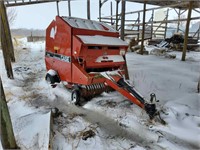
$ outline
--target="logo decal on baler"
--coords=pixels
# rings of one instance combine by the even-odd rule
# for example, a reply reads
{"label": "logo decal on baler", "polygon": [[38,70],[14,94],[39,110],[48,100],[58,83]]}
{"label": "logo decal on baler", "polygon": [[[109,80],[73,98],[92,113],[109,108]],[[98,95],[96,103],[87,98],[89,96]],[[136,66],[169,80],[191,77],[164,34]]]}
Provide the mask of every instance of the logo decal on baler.
{"label": "logo decal on baler", "polygon": [[47,52],[47,50],[45,55],[48,57],[52,57],[59,60],[66,62],[71,62],[71,57],[69,56],[67,56],[55,53],[49,52]]}

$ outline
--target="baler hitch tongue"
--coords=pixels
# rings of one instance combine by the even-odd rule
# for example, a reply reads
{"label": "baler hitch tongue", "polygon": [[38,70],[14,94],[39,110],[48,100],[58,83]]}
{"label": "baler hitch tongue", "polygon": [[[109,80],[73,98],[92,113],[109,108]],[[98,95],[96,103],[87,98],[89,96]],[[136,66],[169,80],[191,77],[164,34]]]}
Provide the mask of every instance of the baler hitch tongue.
{"label": "baler hitch tongue", "polygon": [[156,104],[155,103],[159,101],[157,99],[156,101],[156,96],[153,92],[150,96],[150,102],[145,101],[145,100],[136,89],[129,84],[124,78],[119,75],[115,76],[112,76],[108,73],[102,73],[103,76],[107,78],[106,83],[106,84],[110,86],[114,89],[121,93],[122,95],[126,97],[131,101],[140,107],[144,109],[149,116],[151,120],[154,119],[155,116],[159,114],[156,108]]}

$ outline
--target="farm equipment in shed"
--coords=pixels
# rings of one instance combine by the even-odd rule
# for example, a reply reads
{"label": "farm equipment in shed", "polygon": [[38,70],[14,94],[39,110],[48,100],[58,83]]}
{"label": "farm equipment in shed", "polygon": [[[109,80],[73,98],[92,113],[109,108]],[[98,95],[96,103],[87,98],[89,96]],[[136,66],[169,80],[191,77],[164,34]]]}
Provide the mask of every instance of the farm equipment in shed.
{"label": "farm equipment in shed", "polygon": [[151,94],[151,99],[148,103],[125,79],[125,77],[128,73],[125,56],[128,47],[127,43],[119,39],[119,33],[106,24],[100,22],[70,17],[61,17],[57,16],[55,20],[51,22],[46,31],[46,47],[45,60],[47,71],[46,80],[50,82],[53,87],[62,80],[68,88],[72,89],[72,94],[71,99],[74,104],[79,105],[81,96],[86,99],[95,95],[101,94],[103,92],[112,89],[117,91],[134,103],[146,111],[146,112],[152,120],[157,113],[156,104],[156,98],[155,94]]}

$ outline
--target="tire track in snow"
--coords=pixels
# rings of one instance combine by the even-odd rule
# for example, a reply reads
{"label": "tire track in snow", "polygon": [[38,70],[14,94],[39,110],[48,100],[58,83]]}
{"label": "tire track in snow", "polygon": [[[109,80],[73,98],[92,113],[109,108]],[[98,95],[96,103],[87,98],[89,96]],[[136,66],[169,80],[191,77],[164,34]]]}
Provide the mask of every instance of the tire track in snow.
{"label": "tire track in snow", "polygon": [[[141,135],[137,134],[132,130],[130,130],[119,125],[118,122],[109,117],[108,117],[103,114],[96,111],[91,110],[83,108],[84,107],[78,107],[72,104],[66,104],[62,98],[62,97],[57,96],[57,99],[49,104],[51,107],[55,107],[59,109],[62,112],[66,114],[72,113],[83,114],[83,118],[93,124],[98,124],[101,130],[105,131],[105,133],[109,136],[118,137],[124,139],[124,138],[130,140],[134,142],[138,145],[148,149],[156,149],[154,150],[164,149],[156,144],[157,140],[158,140],[158,136],[148,131],[147,130],[146,135],[148,138],[145,137],[145,134]],[[137,125],[137,129],[134,130],[138,130],[143,131],[146,130],[141,126],[138,123]]]}

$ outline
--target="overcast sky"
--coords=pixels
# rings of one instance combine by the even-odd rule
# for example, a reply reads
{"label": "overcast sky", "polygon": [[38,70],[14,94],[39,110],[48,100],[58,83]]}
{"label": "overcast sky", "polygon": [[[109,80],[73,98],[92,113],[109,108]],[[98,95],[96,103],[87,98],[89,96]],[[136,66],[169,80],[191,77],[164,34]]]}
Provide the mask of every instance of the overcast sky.
{"label": "overcast sky", "polygon": [[[40,29],[46,29],[50,22],[54,19],[57,14],[57,7],[55,2],[50,2],[52,3],[36,4],[32,5],[20,6],[15,7],[17,15],[17,17],[14,23],[11,27],[12,28],[19,28]],[[87,17],[87,13],[86,4],[87,6],[86,0],[78,0],[76,1],[72,1],[71,4],[71,15],[75,17],[85,18]],[[93,20],[97,20],[99,12],[99,0],[91,0],[91,19]],[[106,16],[110,15],[110,2],[112,1],[113,3],[113,14],[115,14],[115,4],[116,6],[115,0],[110,0],[103,5],[102,10],[102,16]],[[128,11],[132,11],[139,10],[143,9],[143,5],[135,3],[127,2],[126,5],[126,12]],[[60,14],[60,16],[68,16],[68,3],[66,2],[59,2]],[[127,16],[129,17],[134,19],[134,21],[138,17],[133,15],[131,16]],[[147,13],[147,15],[146,19],[149,20],[151,13]],[[170,18],[174,18],[175,14],[176,13],[172,12]],[[121,2],[119,5],[119,13],[121,10]],[[147,8],[153,7],[154,6],[148,5]]]}

